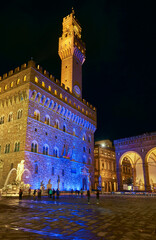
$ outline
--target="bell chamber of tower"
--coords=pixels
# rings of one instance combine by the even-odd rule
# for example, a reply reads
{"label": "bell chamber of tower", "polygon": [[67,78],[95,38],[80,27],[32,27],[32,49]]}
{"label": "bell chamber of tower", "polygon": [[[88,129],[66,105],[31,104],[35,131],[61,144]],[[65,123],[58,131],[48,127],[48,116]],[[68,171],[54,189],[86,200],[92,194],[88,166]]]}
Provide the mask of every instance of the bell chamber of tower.
{"label": "bell chamber of tower", "polygon": [[62,35],[59,39],[59,48],[58,52],[62,62],[61,69],[61,83],[65,85],[65,88],[70,90],[73,93],[79,98],[82,98],[82,64],[84,63],[85,59],[85,50],[86,52],[85,45],[81,39],[81,30],[82,30],[78,22],[75,17],[74,12],[72,9],[72,13],[64,18],[63,17],[63,21],[62,26],[63,26]]}

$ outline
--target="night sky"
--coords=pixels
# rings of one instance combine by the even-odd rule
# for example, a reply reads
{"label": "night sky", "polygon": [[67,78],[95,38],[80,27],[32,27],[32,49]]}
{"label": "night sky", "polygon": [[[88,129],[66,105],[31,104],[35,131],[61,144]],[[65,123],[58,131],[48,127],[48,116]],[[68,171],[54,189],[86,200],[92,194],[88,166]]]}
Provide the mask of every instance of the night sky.
{"label": "night sky", "polygon": [[86,44],[86,60],[83,66],[83,98],[97,108],[97,129],[95,133],[95,140],[109,139],[112,140],[136,135],[152,131],[156,131],[156,103],[155,92],[156,88],[155,71],[155,46],[154,37],[155,33],[154,8],[151,1],[125,1],[111,0],[95,1],[90,0],[60,1],[45,0],[41,2],[30,0],[24,1],[5,1],[0,7],[0,75],[28,61],[32,57],[39,64],[57,78],[60,79],[61,67],[61,62],[58,53],[58,39],[62,33],[62,19],[71,12],[72,5],[74,7],[76,17],[79,21],[82,27],[82,39]]}

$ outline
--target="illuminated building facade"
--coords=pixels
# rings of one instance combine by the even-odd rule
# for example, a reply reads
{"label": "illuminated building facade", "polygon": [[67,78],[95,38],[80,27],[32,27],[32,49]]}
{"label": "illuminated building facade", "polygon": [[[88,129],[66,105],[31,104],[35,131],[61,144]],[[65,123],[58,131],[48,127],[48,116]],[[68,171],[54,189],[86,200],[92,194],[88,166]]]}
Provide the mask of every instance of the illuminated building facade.
{"label": "illuminated building facade", "polygon": [[153,133],[148,133],[137,136],[121,139],[114,141],[115,150],[116,154],[117,174],[118,184],[118,190],[126,190],[126,186],[131,185],[131,190],[147,190],[145,191],[151,190],[156,191],[156,132],[151,132]]}
{"label": "illuminated building facade", "polygon": [[93,187],[94,177],[94,133],[96,129],[96,109],[82,98],[82,65],[85,59],[85,47],[81,40],[81,28],[76,19],[73,10],[72,13],[63,19],[63,31],[62,36],[59,40],[59,55],[62,61],[61,74],[61,82],[44,70],[32,60],[22,66],[10,71],[8,74],[4,74],[0,81],[0,188],[2,188],[9,173],[12,172],[8,183],[15,179],[16,171],[11,170],[17,169],[19,163],[24,159],[24,172],[22,176],[23,183],[30,183],[33,188],[39,188],[43,180],[45,188],[51,178],[52,188],[57,188],[59,179],[59,186],[60,190],[80,189],[86,189]]}
{"label": "illuminated building facade", "polygon": [[103,140],[101,141],[97,141],[95,142],[94,151],[94,158],[95,178],[95,189],[99,188],[97,187],[99,186],[102,190],[104,192],[109,192],[116,191],[117,189],[117,182],[116,169],[116,165],[115,150],[113,146],[112,147],[112,142],[109,140]]}

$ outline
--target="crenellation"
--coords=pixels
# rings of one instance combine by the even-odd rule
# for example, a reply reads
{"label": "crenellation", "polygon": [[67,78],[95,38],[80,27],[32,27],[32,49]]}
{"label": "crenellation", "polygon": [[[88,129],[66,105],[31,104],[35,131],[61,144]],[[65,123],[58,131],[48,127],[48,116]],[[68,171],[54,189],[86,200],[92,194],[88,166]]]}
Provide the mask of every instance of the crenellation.
{"label": "crenellation", "polygon": [[27,65],[26,63],[25,63],[21,65],[21,70],[22,70],[26,69]]}
{"label": "crenellation", "polygon": [[49,77],[49,72],[45,70],[44,69],[43,75],[44,73],[45,77],[49,78],[50,76]]}
{"label": "crenellation", "polygon": [[65,88],[65,84],[63,83],[62,82],[61,86],[64,90]]}
{"label": "crenellation", "polygon": [[14,75],[12,74],[14,73],[13,70],[11,70],[8,72],[8,76]]}
{"label": "crenellation", "polygon": [[54,82],[55,80],[55,78],[51,73],[49,78]]}
{"label": "crenellation", "polygon": [[[68,92],[71,96],[75,97],[77,96],[74,96],[73,92],[72,94],[69,88],[65,89],[65,85],[62,83],[61,87],[60,85],[60,81],[57,79],[56,78],[56,82],[58,85],[59,86],[64,90],[66,90],[66,92]],[[15,84],[14,80],[15,82],[14,76],[15,78],[15,74],[17,74],[17,71],[12,72],[14,71],[12,70],[11,70],[8,75],[10,74],[9,78],[10,77],[13,77],[14,81],[12,83],[14,83],[12,87],[12,88],[17,87],[17,82]],[[83,99],[82,102],[79,98],[78,101],[86,105],[91,109],[94,111],[96,111],[96,108],[89,104],[88,101],[86,104],[86,100]],[[18,84],[18,85],[22,83],[23,85],[23,77],[24,77],[23,75],[21,80],[21,77],[17,78],[18,81],[19,78],[20,82]],[[34,61],[31,60],[27,66],[27,67],[31,65],[31,66],[33,65],[34,67]],[[51,79],[49,78],[50,80],[52,80],[53,82],[54,78],[51,74],[50,77],[51,75]],[[6,79],[10,79],[6,77],[7,76],[7,72],[5,75],[5,80]],[[19,73],[23,74],[22,73],[22,70],[24,70],[26,69],[21,69],[21,71]],[[15,68],[19,71],[19,67],[17,68]],[[7,88],[5,91],[9,90],[9,88]],[[10,84],[11,87],[11,83],[9,84],[8,83],[8,87]],[[3,87],[1,90],[2,93],[3,89]],[[47,78],[48,81],[48,78],[48,77],[44,76]],[[26,78],[26,82],[28,81]],[[25,64],[24,64],[25,66],[27,65]],[[48,87],[47,85],[46,88]],[[39,84],[41,84],[40,82]],[[35,68],[36,70],[36,67]],[[74,106],[75,108],[75,105]]]}
{"label": "crenellation", "polygon": [[59,80],[57,79],[55,80],[56,84],[59,84],[57,85],[61,86],[61,84]]}
{"label": "crenellation", "polygon": [[18,73],[20,71],[20,67],[16,67],[14,71],[14,73]]}
{"label": "crenellation", "polygon": [[6,79],[8,75],[6,72],[4,75],[3,73],[3,79]]}

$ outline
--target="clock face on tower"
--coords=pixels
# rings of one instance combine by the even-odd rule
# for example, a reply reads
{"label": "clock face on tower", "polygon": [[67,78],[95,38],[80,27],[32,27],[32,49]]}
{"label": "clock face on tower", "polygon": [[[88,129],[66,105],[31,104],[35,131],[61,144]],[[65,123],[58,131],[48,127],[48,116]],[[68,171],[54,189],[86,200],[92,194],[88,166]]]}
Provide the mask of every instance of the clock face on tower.
{"label": "clock face on tower", "polygon": [[80,89],[76,84],[74,87],[74,92],[77,97],[80,97],[81,93]]}

